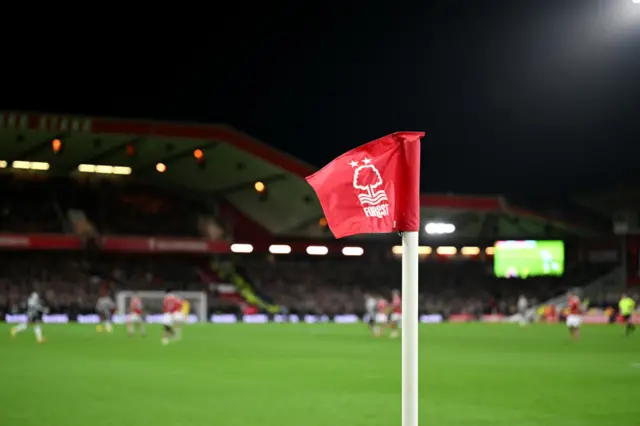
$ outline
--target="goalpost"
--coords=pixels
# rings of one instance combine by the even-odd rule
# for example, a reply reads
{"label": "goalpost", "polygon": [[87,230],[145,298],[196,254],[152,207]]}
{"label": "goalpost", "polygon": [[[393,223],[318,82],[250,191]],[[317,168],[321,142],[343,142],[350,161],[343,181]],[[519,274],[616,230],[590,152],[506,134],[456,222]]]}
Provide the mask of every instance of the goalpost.
{"label": "goalpost", "polygon": [[[147,322],[153,323],[162,321],[162,306],[165,295],[165,291],[119,291],[116,295],[116,302],[118,313],[114,319],[115,322],[124,322],[124,316],[128,313],[131,298],[136,295],[141,299],[147,318]],[[190,313],[187,322],[198,322],[205,323],[208,321],[207,314],[207,295],[205,292],[191,291],[177,291],[172,293],[184,300],[188,301],[190,305]]]}

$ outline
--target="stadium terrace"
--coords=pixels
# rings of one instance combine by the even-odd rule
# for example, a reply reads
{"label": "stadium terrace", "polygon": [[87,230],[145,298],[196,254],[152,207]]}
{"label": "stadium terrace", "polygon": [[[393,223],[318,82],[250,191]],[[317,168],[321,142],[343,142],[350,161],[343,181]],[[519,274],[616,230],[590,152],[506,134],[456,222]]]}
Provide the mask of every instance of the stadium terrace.
{"label": "stadium terrace", "polygon": [[[394,238],[368,236],[346,240],[345,244],[337,244],[331,239],[318,201],[303,178],[317,169],[225,125],[166,123],[14,112],[1,112],[0,117],[0,170],[16,179],[59,181],[66,177],[78,182],[110,181],[114,185],[145,185],[160,191],[178,194],[194,203],[207,204],[207,214],[193,219],[201,225],[178,239],[168,239],[175,231],[160,226],[152,239],[114,240],[108,229],[101,229],[93,222],[93,228],[101,237],[106,250],[121,250],[128,244],[132,251],[187,252],[261,252],[323,255],[323,249],[317,250],[309,247],[326,247],[326,254],[353,254],[376,249],[392,251]],[[421,198],[421,216],[424,222],[423,243],[433,254],[452,255],[450,249],[437,250],[439,246],[456,247],[455,255],[472,256],[486,253],[496,239],[569,239],[595,235],[594,229],[512,206],[504,197],[424,194]],[[53,243],[50,237],[11,234],[0,238],[0,245],[9,248],[19,246],[46,247]],[[59,244],[68,248],[78,244],[67,237],[59,236]],[[438,224],[450,225],[452,232],[443,232]],[[137,228],[130,230],[130,236],[140,233]],[[89,223],[97,219],[86,214]]]}

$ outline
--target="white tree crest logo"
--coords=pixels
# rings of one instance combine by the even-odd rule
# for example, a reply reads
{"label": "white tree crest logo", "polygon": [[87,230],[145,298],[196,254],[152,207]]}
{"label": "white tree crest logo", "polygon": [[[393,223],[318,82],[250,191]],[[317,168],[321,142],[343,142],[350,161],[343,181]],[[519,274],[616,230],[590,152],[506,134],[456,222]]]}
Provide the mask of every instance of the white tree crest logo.
{"label": "white tree crest logo", "polygon": [[359,200],[367,217],[374,217],[381,218],[388,215],[388,198],[385,190],[375,190],[382,185],[383,181],[379,171],[371,162],[370,158],[366,158],[362,161],[363,165],[359,165],[359,161],[352,161],[349,163],[354,170],[353,183],[354,188],[363,192],[358,194]]}

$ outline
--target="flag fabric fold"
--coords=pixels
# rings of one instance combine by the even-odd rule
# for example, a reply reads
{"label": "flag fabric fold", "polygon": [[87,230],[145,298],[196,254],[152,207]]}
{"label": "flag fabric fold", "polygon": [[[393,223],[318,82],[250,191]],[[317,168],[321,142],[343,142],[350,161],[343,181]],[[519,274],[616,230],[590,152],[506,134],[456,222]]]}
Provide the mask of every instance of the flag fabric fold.
{"label": "flag fabric fold", "polygon": [[336,238],[340,238],[358,234],[418,231],[420,226],[419,186],[420,174],[420,140],[425,134],[421,132],[397,132],[373,141],[349,151],[334,160],[317,172],[305,178],[316,193],[325,215],[329,227]]}

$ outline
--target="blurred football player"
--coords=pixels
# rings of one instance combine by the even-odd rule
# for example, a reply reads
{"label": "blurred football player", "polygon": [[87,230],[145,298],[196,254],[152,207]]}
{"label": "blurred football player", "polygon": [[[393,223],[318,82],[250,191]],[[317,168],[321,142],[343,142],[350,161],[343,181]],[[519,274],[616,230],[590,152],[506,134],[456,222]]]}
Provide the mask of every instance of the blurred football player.
{"label": "blurred football player", "polygon": [[566,319],[566,324],[568,328],[570,335],[573,340],[579,340],[580,336],[580,327],[582,323],[582,314],[583,310],[581,302],[578,296],[573,292],[568,292],[568,311]]}
{"label": "blurred football player", "polygon": [[386,299],[381,297],[377,299],[377,308],[375,320],[375,324],[373,332],[376,337],[380,336],[385,328],[388,326],[388,313],[389,305]]}
{"label": "blurred football player", "polygon": [[400,328],[402,319],[402,300],[401,295],[399,290],[393,290],[392,295],[391,309],[390,318],[390,325],[391,329],[390,338],[397,338],[399,334],[398,329]]}
{"label": "blurred football player", "polygon": [[108,334],[113,332],[112,317],[116,310],[116,306],[113,300],[106,291],[101,291],[102,295],[98,299],[96,305],[96,311],[100,318],[100,323],[96,328],[99,334],[105,330]]}
{"label": "blurred football player", "polygon": [[627,336],[628,336],[635,331],[635,326],[633,322],[633,313],[636,307],[636,303],[634,299],[630,297],[626,294],[622,294],[621,298],[619,302],[619,311],[625,325],[625,332]]}
{"label": "blurred football player", "polygon": [[180,321],[183,316],[182,311],[182,302],[170,289],[166,291],[163,303],[163,323],[164,332],[162,340],[162,345],[167,345],[170,341],[180,339],[177,335],[176,329],[179,329],[181,324]]}
{"label": "blurred football player", "polygon": [[35,336],[38,343],[41,343],[45,341],[43,336],[41,327],[43,314],[45,313],[46,309],[41,302],[41,300],[37,292],[33,291],[30,295],[27,302],[27,323],[21,323],[11,329],[11,334],[14,338],[19,333],[27,329],[29,325],[33,326]]}
{"label": "blurred football player", "polygon": [[518,299],[517,304],[518,315],[520,316],[519,320],[520,326],[526,326],[528,323],[528,313],[529,303],[527,299],[524,295],[520,295]]}
{"label": "blurred football player", "polygon": [[144,324],[144,314],[142,301],[136,292],[131,299],[130,304],[129,314],[127,317],[127,326],[130,337],[134,335],[137,327],[138,332],[141,336],[145,336],[146,332]]}
{"label": "blurred football player", "polygon": [[182,328],[186,322],[188,317],[190,313],[190,303],[186,300],[180,298],[180,311],[175,314],[174,321],[174,325],[176,333],[176,338],[178,341],[181,337],[182,332]]}
{"label": "blurred football player", "polygon": [[373,332],[375,327],[376,321],[377,307],[378,303],[376,298],[368,293],[364,295],[365,301],[365,310],[367,317],[367,324],[370,330]]}

